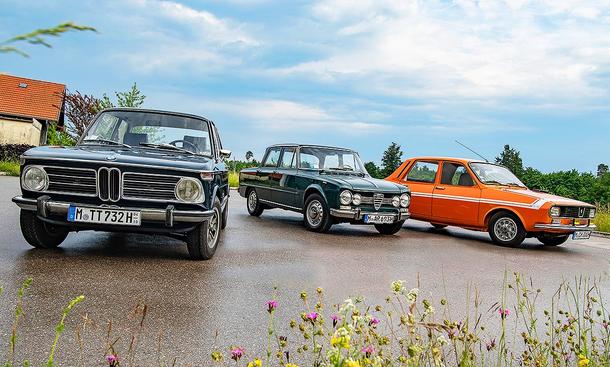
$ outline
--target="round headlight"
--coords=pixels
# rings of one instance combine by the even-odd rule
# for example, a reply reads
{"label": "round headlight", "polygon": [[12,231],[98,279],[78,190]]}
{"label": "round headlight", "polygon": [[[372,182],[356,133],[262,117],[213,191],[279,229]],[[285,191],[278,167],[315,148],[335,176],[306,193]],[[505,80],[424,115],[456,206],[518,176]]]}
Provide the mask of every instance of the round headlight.
{"label": "round headlight", "polygon": [[411,199],[409,194],[408,194],[405,193],[400,196],[400,206],[404,208],[405,208],[409,207]]}
{"label": "round headlight", "polygon": [[398,196],[394,196],[392,199],[392,205],[395,207],[399,207],[400,205],[400,198]]}
{"label": "round headlight", "polygon": [[353,195],[352,203],[355,205],[360,205],[361,203],[362,198],[360,194],[357,193]]}
{"label": "round headlight", "polygon": [[340,201],[342,205],[349,205],[352,201],[352,194],[349,190],[345,190],[340,193]]}
{"label": "round headlight", "polygon": [[192,203],[197,203],[203,201],[203,190],[202,185],[200,181],[196,179],[187,177],[182,177],[176,185],[175,190],[175,194],[178,199],[185,202]]}
{"label": "round headlight", "polygon": [[22,185],[24,189],[31,191],[42,191],[47,187],[48,183],[48,177],[46,173],[42,167],[34,166],[27,166],[22,175]]}
{"label": "round headlight", "polygon": [[556,206],[550,208],[549,213],[551,217],[559,217],[561,214],[561,208]]}

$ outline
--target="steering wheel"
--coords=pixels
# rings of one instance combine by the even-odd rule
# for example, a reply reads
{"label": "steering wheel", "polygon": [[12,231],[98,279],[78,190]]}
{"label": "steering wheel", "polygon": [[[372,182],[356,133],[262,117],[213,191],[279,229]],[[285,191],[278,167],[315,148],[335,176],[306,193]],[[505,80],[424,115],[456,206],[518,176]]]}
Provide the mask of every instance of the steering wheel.
{"label": "steering wheel", "polygon": [[[185,149],[191,150],[193,152],[197,152],[197,146],[190,142],[182,139],[177,139],[179,140],[175,140],[169,143],[170,145],[177,146],[176,144],[178,143],[182,143],[182,148]],[[188,145],[191,147],[189,148],[188,148],[184,145]]]}

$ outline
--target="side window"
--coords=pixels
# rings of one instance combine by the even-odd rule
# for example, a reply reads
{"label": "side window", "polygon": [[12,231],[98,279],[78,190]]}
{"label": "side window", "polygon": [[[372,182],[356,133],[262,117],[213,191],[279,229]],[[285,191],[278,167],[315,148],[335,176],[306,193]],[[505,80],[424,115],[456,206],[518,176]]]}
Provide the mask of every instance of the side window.
{"label": "side window", "polygon": [[441,184],[447,185],[462,186],[473,186],[474,184],[472,178],[464,166],[456,163],[444,162],[443,165],[441,180]]}
{"label": "side window", "polygon": [[435,179],[438,169],[438,162],[429,162],[417,161],[412,167],[407,175],[405,180],[414,182],[433,183]]}
{"label": "side window", "polygon": [[320,162],[318,157],[303,150],[302,149],[299,155],[300,158],[299,167],[303,169],[316,169],[320,168]]}
{"label": "side window", "polygon": [[271,148],[268,152],[266,156],[265,160],[263,164],[263,167],[277,167],[280,156],[281,150],[281,148],[277,147],[279,148]]}
{"label": "side window", "polygon": [[283,151],[282,159],[279,166],[281,168],[296,168],[295,154],[296,150],[295,148],[284,148],[284,153]]}

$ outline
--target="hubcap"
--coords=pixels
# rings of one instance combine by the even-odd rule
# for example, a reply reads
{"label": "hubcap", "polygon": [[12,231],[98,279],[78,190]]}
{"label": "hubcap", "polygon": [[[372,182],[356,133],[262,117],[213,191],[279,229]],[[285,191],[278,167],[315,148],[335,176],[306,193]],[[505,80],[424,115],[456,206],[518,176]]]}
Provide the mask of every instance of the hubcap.
{"label": "hubcap", "polygon": [[308,223],[313,227],[318,227],[321,223],[323,219],[324,215],[323,208],[322,204],[317,200],[314,200],[309,203],[307,210],[307,215],[306,215]]}
{"label": "hubcap", "polygon": [[255,191],[251,191],[250,195],[248,197],[248,209],[252,212],[256,209],[257,203],[257,199],[258,201],[257,195]]}
{"label": "hubcap", "polygon": [[209,249],[215,247],[218,236],[220,230],[219,225],[220,224],[218,208],[214,208],[214,213],[210,219],[209,223],[208,228],[207,240]]}
{"label": "hubcap", "polygon": [[503,241],[510,241],[514,239],[517,235],[517,225],[515,221],[511,218],[504,217],[497,221],[494,226],[494,232],[497,237],[498,238]]}

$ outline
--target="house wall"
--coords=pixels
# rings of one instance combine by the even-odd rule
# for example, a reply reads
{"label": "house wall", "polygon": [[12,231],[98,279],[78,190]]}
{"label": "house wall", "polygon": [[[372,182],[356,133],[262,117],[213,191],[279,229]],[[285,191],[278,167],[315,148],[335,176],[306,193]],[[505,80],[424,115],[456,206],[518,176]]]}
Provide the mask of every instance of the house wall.
{"label": "house wall", "polygon": [[0,118],[0,144],[26,144],[36,146],[40,145],[42,124],[35,119],[31,121],[21,121],[5,119]]}

